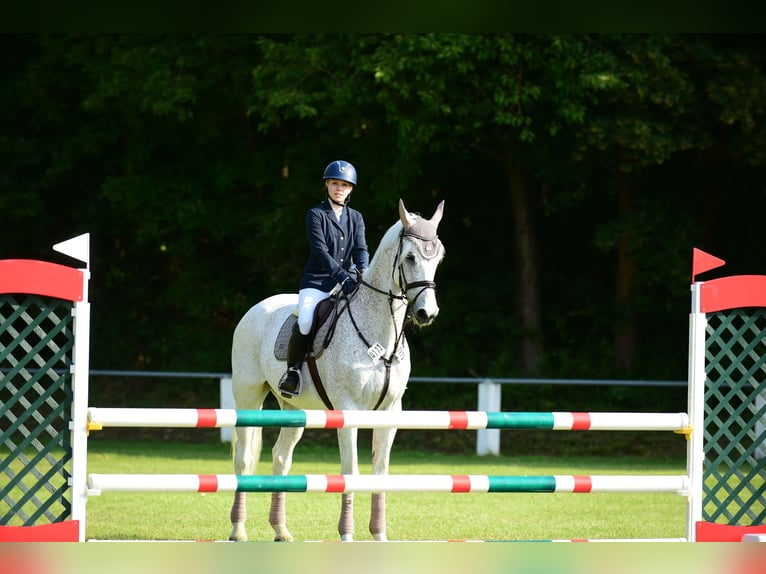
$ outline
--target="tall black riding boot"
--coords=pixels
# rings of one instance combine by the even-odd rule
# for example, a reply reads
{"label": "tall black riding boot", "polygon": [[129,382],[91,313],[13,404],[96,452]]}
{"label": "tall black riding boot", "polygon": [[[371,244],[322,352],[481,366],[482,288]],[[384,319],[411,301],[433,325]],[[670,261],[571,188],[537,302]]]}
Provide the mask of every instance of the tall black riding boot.
{"label": "tall black riding boot", "polygon": [[284,398],[289,398],[294,397],[299,395],[301,391],[301,369],[306,351],[308,336],[301,333],[296,322],[293,328],[289,342],[287,352],[287,360],[288,368],[278,384],[278,389]]}

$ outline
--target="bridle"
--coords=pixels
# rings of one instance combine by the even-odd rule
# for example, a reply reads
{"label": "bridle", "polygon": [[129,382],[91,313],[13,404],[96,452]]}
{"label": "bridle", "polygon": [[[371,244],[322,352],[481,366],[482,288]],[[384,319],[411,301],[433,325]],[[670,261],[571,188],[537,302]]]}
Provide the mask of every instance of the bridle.
{"label": "bridle", "polygon": [[[436,234],[427,237],[411,231],[403,231],[400,236],[399,249],[397,256],[397,260],[401,250],[404,237],[409,237],[415,239],[423,257],[430,259],[437,256],[441,249],[441,244]],[[403,265],[399,264],[399,286],[401,291],[406,294],[411,289],[421,287],[413,300],[413,304],[426,289],[436,289],[436,284],[434,281],[424,280],[412,282],[408,282],[405,275]],[[426,251],[427,255],[423,253]]]}
{"label": "bridle", "polygon": [[[397,300],[404,302],[408,310],[401,331],[412,321],[411,307],[427,289],[436,289],[436,281],[424,280],[409,282],[406,277],[403,263],[397,264],[401,255],[405,237],[415,240],[421,254],[424,258],[429,259],[436,257],[441,249],[441,244],[434,230],[433,235],[426,236],[409,229],[402,229],[399,235],[399,240],[391,273],[392,279],[398,286],[400,293],[395,295],[392,290],[386,291],[378,288],[363,280],[359,283],[364,286],[380,294],[387,296],[389,300],[389,307],[391,316],[395,324],[393,302]],[[420,289],[411,301],[407,295],[409,291],[419,287]],[[396,343],[400,341],[401,333],[398,333]],[[398,278],[396,275],[398,269]]]}
{"label": "bridle", "polygon": [[[410,290],[421,286],[421,289],[412,300],[412,304],[428,289],[435,289],[437,284],[433,281],[427,280],[408,282],[404,271],[403,262],[396,266],[396,262],[399,260],[402,250],[404,238],[409,237],[421,242],[419,245],[428,245],[428,247],[420,249],[421,253],[427,251],[428,255],[423,255],[427,260],[438,255],[441,245],[437,235],[425,236],[412,231],[402,230],[399,235],[399,242],[391,274],[394,281],[399,287],[400,292],[399,296],[391,291],[385,291],[374,286],[364,280],[360,281],[362,285],[378,293],[388,296],[390,301],[399,300],[407,302],[408,307],[412,306],[406,293]],[[398,278],[394,276],[398,269]]]}
{"label": "bridle", "polygon": [[[399,241],[391,273],[392,279],[399,287],[400,293],[396,294],[391,290],[386,291],[375,286],[362,279],[359,284],[375,292],[388,297],[390,315],[394,325],[395,339],[393,349],[389,355],[385,357],[385,349],[378,343],[371,344],[360,330],[353,316],[351,309],[351,297],[344,309],[348,311],[351,322],[360,338],[368,349],[368,353],[374,359],[379,359],[383,361],[386,367],[386,374],[383,390],[379,399],[373,410],[377,410],[387,395],[389,384],[391,366],[395,359],[402,360],[404,331],[412,322],[412,304],[428,289],[436,289],[436,282],[429,280],[408,282],[401,261],[397,267],[402,251],[405,236],[415,241],[423,258],[430,259],[435,257],[441,252],[441,244],[435,232],[427,236],[412,230],[412,226],[407,229],[402,229],[399,235]],[[394,308],[394,301],[400,301],[407,305],[407,311],[401,327],[397,327]],[[409,290],[420,288],[415,297],[410,300],[407,295]],[[398,269],[398,277],[395,276]]]}

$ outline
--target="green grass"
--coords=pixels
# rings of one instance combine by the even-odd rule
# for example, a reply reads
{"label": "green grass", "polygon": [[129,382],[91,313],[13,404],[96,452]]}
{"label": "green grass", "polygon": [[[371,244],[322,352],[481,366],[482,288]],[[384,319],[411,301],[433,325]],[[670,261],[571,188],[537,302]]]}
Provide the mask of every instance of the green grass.
{"label": "green grass", "polygon": [[[583,538],[677,538],[685,536],[686,499],[673,494],[609,493],[598,494],[432,493],[388,493],[387,498],[388,536],[390,540],[531,540]],[[106,493],[88,500],[86,536],[91,539],[225,540],[230,532],[229,513],[233,493]],[[390,474],[474,474],[505,475],[593,474],[684,474],[684,457],[533,456],[507,455],[496,457],[401,450],[394,447]],[[226,474],[233,473],[229,445],[150,441],[116,442],[101,438],[89,444],[88,473],[163,473]],[[319,493],[287,493],[288,526],[296,540],[338,540],[337,525],[340,506],[340,495]],[[291,474],[338,474],[339,468],[337,446],[301,443],[296,450]],[[248,536],[253,541],[271,541],[274,536],[268,521],[270,494],[252,493],[248,495]],[[372,540],[367,528],[370,494],[355,495],[356,540]],[[371,471],[368,444],[360,444],[360,472],[366,475]],[[258,473],[270,473],[270,442],[266,443]]]}

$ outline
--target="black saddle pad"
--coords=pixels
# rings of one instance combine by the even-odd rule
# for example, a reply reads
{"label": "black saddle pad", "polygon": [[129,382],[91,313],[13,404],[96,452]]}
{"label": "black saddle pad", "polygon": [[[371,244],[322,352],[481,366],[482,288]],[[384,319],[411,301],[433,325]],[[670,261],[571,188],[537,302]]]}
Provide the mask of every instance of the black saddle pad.
{"label": "black saddle pad", "polygon": [[[329,344],[332,337],[331,332],[334,326],[337,315],[333,312],[337,304],[337,297],[331,297],[320,302],[315,309],[313,325],[308,346],[308,350],[313,353],[316,358],[320,357],[323,351]],[[275,342],[274,353],[276,360],[287,361],[287,350],[293,327],[297,322],[297,316],[292,312],[285,320],[280,329]]]}

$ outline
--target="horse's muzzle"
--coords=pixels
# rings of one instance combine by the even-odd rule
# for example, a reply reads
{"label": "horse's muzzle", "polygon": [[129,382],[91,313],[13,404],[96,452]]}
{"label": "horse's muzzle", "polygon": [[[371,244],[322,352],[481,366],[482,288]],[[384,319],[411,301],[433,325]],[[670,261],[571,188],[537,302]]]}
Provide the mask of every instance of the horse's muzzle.
{"label": "horse's muzzle", "polygon": [[420,307],[414,311],[413,316],[413,323],[417,326],[421,327],[430,325],[439,313],[438,307],[435,308],[435,310],[431,311],[424,307]]}

